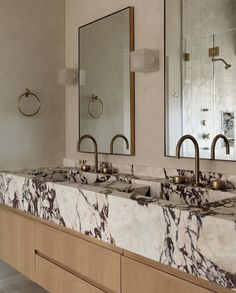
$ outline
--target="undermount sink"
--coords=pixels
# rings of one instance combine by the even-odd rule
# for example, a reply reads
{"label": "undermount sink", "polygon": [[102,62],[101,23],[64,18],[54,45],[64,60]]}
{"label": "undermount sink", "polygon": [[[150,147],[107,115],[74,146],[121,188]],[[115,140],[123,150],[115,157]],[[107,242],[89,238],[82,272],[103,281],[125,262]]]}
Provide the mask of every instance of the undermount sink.
{"label": "undermount sink", "polygon": [[208,187],[199,187],[188,184],[181,184],[177,185],[173,183],[162,183],[162,199],[174,204],[182,204],[194,206],[201,206],[205,205],[209,203],[220,201],[225,199],[232,198],[236,196],[236,190],[213,190]]}
{"label": "undermount sink", "polygon": [[103,192],[111,190],[115,190],[121,192],[128,193],[134,195],[146,196],[150,197],[150,186],[145,184],[140,184],[132,182],[132,178],[128,176],[124,176],[115,174],[112,175],[99,173],[88,172],[84,172],[78,169],[58,168],[52,169],[48,168],[46,169],[40,169],[32,171],[28,171],[27,174],[36,178],[43,180],[47,182],[61,182],[76,183],[84,185],[89,185],[95,187],[100,187]]}

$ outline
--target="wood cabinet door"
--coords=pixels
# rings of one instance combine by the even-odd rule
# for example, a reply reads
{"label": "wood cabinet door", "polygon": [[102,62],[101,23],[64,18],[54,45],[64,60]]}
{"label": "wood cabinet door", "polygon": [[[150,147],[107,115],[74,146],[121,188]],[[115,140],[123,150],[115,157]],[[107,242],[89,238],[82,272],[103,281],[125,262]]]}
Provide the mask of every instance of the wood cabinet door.
{"label": "wood cabinet door", "polygon": [[36,265],[35,269],[36,273],[35,278],[37,283],[51,293],[90,293],[104,293],[101,290],[84,281],[63,269],[48,261],[40,256],[36,255]]}
{"label": "wood cabinet door", "polygon": [[3,209],[0,209],[0,241],[1,259],[19,272],[23,274],[30,279],[34,280],[34,222],[29,219]]}
{"label": "wood cabinet door", "polygon": [[55,229],[39,223],[36,223],[35,230],[35,249],[37,250],[38,254],[48,259],[53,263],[59,264],[62,268],[68,268],[73,271],[77,275],[105,291],[119,293],[120,291],[120,269],[121,255],[110,250],[89,242],[78,237],[73,236],[60,230]]}
{"label": "wood cabinet door", "polygon": [[214,293],[211,291],[206,289],[169,274],[163,272],[138,262],[122,256],[122,293],[170,293]]}

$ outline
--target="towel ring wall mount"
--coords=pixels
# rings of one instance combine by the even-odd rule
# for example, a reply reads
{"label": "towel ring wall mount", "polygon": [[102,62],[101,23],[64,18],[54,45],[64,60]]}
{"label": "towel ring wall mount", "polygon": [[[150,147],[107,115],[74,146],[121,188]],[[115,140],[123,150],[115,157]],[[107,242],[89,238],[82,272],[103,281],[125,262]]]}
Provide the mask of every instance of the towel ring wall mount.
{"label": "towel ring wall mount", "polygon": [[[20,95],[17,101],[17,107],[20,112],[21,113],[25,116],[30,117],[35,116],[40,110],[41,106],[41,102],[38,96],[31,91],[27,87],[25,91],[22,95]],[[31,113],[26,113],[22,108],[22,99],[25,98],[29,98],[32,97],[35,99],[36,99],[37,105],[37,107],[35,111]]]}
{"label": "towel ring wall mount", "polygon": [[[104,112],[104,106],[102,100],[97,96],[93,94],[88,105],[88,111],[90,115],[93,119],[97,119],[101,117]],[[100,110],[98,114],[97,113],[93,113],[92,106],[95,102],[98,107],[100,104]]]}

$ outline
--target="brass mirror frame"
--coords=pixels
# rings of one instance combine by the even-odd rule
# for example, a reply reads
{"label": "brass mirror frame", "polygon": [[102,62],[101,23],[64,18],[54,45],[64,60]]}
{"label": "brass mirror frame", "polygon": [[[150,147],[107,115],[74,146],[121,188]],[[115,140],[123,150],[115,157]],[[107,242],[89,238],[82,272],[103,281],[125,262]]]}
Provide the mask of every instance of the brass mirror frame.
{"label": "brass mirror frame", "polygon": [[[130,52],[134,51],[135,49],[135,43],[134,20],[134,7],[130,6],[129,6],[112,13],[81,26],[78,29],[78,84],[78,88],[79,110],[79,140],[81,136],[80,129],[80,75],[80,29],[91,24],[99,21],[106,18],[123,11],[129,9],[129,17],[130,25],[129,23],[130,45]],[[113,154],[111,155],[130,156],[135,156],[135,73],[130,71],[130,140],[129,138],[130,146],[130,154],[122,154],[116,153],[118,154]],[[91,151],[79,151],[82,153],[94,153]],[[100,154],[109,155],[111,153],[97,152]],[[110,145],[111,144],[109,144],[108,149]]]}
{"label": "brass mirror frame", "polygon": [[[167,5],[166,1],[169,1],[167,0],[163,0],[164,2],[164,157],[171,158],[176,158],[176,156],[174,155],[168,155],[167,152],[167,147],[168,143],[167,141],[169,129],[168,113],[168,95],[167,97],[169,90],[168,88],[169,84],[168,73],[167,66],[169,65],[168,60],[166,54],[166,43],[167,35],[166,37],[167,31]],[[182,19],[182,0],[181,2],[181,21]],[[194,159],[194,157],[182,157],[181,155],[181,158],[185,158]],[[181,40],[183,37],[183,32],[181,27]],[[182,83],[181,85],[181,94],[182,92]],[[182,50],[182,44],[181,42],[181,52]],[[181,67],[181,71],[182,73],[182,69]],[[181,55],[180,58],[181,60]]]}

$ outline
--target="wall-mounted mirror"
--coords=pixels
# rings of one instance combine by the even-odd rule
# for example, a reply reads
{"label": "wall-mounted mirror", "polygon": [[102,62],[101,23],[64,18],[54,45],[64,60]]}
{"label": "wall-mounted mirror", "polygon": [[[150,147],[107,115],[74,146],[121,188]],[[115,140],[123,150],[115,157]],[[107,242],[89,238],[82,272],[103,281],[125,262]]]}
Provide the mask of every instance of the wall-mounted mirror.
{"label": "wall-mounted mirror", "polygon": [[[114,145],[114,154],[127,155],[134,155],[134,74],[130,70],[130,52],[134,50],[134,21],[133,8],[129,7],[98,20],[83,26],[79,28],[79,70],[80,74],[79,83],[79,110],[80,116],[79,123],[80,137],[86,134],[92,135],[97,140],[99,153],[110,153],[110,142],[115,135],[122,134],[129,140],[129,150],[126,149],[126,145],[123,139],[117,139]],[[84,140],[81,145],[80,151],[85,152],[89,152],[93,151],[93,145],[90,141]]]}
{"label": "wall-mounted mirror", "polygon": [[[210,158],[210,147],[214,136],[221,133],[227,137],[230,143],[230,155],[225,155],[225,146],[222,141],[217,142],[216,158],[226,160],[236,160],[236,126],[235,122],[236,110],[236,0],[165,0],[165,101],[166,127],[165,132],[166,136],[165,151],[166,156],[174,156],[176,144],[180,137],[186,134],[192,134],[199,142],[201,158]],[[183,148],[183,156],[188,157],[194,156],[194,148],[191,142],[185,141]]]}

